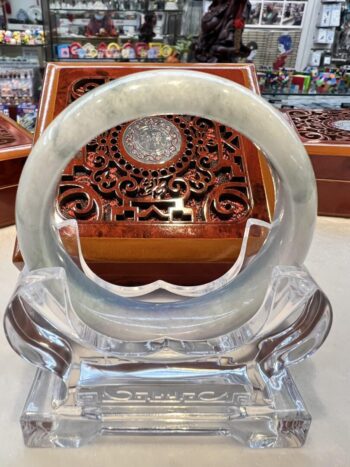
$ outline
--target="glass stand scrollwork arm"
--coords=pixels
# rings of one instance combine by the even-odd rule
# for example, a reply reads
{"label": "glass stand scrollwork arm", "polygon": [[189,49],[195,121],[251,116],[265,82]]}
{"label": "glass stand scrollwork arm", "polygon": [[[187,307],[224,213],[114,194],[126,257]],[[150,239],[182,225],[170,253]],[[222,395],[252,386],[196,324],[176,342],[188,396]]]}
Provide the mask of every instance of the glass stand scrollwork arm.
{"label": "glass stand scrollwork arm", "polygon": [[[331,327],[332,313],[329,301],[302,265],[311,242],[316,215],[316,195],[314,175],[303,145],[281,115],[262,99],[234,83],[205,73],[171,69],[134,74],[108,83],[79,98],[58,116],[37,142],[25,166],[19,188],[16,209],[18,241],[27,267],[6,310],[4,324],[8,340],[15,351],[38,368],[21,419],[25,445],[35,447],[78,447],[106,434],[220,434],[239,441],[249,447],[300,447],[305,441],[311,419],[288,368],[311,355],[321,346]],[[96,277],[87,267],[81,253],[75,222],[55,223],[54,208],[60,175],[71,159],[91,138],[125,122],[137,121],[125,137],[125,143],[142,160],[152,164],[158,161],[154,145],[169,145],[176,153],[178,135],[167,121],[159,122],[160,116],[173,114],[206,117],[235,129],[260,147],[271,165],[276,191],[275,215],[271,225],[252,218],[246,223],[241,253],[232,268],[220,278],[203,286],[184,287],[160,281],[140,287],[113,286]],[[256,235],[265,240],[261,248],[252,258],[246,254],[247,243]],[[37,174],[44,165],[47,169],[47,184],[35,184]],[[72,237],[71,251],[66,251],[60,237],[63,231]],[[150,117],[146,130],[137,120]],[[152,295],[164,291],[163,299]],[[134,136],[142,135],[142,143]]]}

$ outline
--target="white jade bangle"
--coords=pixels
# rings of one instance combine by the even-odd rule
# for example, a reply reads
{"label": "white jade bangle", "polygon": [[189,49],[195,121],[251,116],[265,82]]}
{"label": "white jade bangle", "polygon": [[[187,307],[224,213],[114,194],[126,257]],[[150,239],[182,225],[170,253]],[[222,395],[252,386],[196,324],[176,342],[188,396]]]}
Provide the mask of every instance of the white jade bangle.
{"label": "white jade bangle", "polygon": [[[26,264],[30,270],[49,267],[63,267],[66,272],[72,304],[77,315],[86,325],[102,335],[126,341],[145,341],[164,337],[189,341],[210,338],[224,334],[248,321],[258,310],[264,298],[273,268],[278,265],[297,265],[303,262],[311,241],[316,215],[316,194],[314,173],[302,144],[278,111],[257,95],[234,83],[205,73],[170,69],[138,73],[108,83],[88,93],[73,103],[52,122],[35,145],[24,168],[18,191],[16,210],[19,245]],[[142,117],[166,114],[184,114],[205,117],[234,128],[249,138],[264,152],[274,172],[277,194],[276,214],[268,239],[253,261],[229,284],[203,296],[173,303],[148,303],[115,295],[90,280],[77,267],[62,247],[54,227],[54,207],[57,187],[62,171],[78,151],[94,137],[115,126]]]}

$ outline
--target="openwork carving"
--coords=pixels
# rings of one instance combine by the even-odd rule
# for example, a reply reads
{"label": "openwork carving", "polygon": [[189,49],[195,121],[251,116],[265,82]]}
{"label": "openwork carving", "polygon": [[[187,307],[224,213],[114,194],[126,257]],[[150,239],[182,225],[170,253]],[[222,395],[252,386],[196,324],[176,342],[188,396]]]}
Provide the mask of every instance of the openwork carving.
{"label": "openwork carving", "polygon": [[[79,220],[171,222],[202,222],[239,221],[246,218],[251,208],[251,197],[245,162],[241,152],[239,138],[234,131],[224,126],[202,118],[185,116],[168,116],[160,118],[166,122],[166,128],[174,128],[180,139],[175,157],[168,158],[176,147],[172,139],[168,140],[169,148],[165,148],[166,138],[152,154],[145,155],[146,161],[141,160],[142,149],[148,146],[135,145],[135,153],[131,156],[126,149],[131,152],[129,139],[125,137],[131,131],[132,138],[138,137],[137,128],[145,125],[141,120],[127,123],[112,129],[92,140],[82,151],[82,156],[67,168],[60,187],[59,208],[64,217],[73,217]],[[158,139],[153,139],[149,144],[148,150]],[[161,158],[162,163],[149,163]]]}
{"label": "openwork carving", "polygon": [[286,112],[293,123],[302,140],[304,143],[313,142],[323,142],[339,144],[346,143],[350,143],[350,110],[345,109],[343,110],[313,110],[293,109]]}
{"label": "openwork carving", "polygon": [[16,139],[15,138],[4,126],[0,125],[0,147],[6,146],[15,142]]}
{"label": "openwork carving", "polygon": [[[170,115],[136,120],[111,129],[91,141],[65,170],[59,190],[58,209],[65,218],[75,218],[82,221],[176,223],[195,223],[240,222],[248,217],[254,204],[244,155],[242,149],[242,137],[232,129],[209,120],[193,116]],[[103,79],[79,80],[72,87],[70,97],[71,101],[102,83]]]}

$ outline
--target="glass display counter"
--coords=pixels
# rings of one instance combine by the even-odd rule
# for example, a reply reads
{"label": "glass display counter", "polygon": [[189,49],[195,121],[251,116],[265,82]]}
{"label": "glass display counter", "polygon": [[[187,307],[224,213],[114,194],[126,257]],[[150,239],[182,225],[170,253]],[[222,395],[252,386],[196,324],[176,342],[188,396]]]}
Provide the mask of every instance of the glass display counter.
{"label": "glass display counter", "polygon": [[133,60],[144,59],[161,61],[169,56],[172,49],[168,46],[175,44],[181,32],[182,4],[178,2],[158,2],[154,4],[150,2],[119,1],[99,2],[71,2],[53,1],[48,3],[44,6],[47,28],[47,34],[50,39],[51,47],[49,58],[55,61],[64,60],[94,59],[105,60]]}

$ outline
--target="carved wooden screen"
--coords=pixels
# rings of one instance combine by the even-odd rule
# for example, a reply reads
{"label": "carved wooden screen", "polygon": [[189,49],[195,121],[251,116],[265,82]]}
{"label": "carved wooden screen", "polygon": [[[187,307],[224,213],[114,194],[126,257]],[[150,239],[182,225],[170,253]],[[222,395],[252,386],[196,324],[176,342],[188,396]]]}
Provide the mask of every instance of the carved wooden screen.
{"label": "carved wooden screen", "polygon": [[337,109],[293,109],[286,112],[297,131],[304,144],[323,144],[330,145],[334,144],[339,145],[350,145],[350,109],[341,110]]}
{"label": "carved wooden screen", "polygon": [[[267,210],[264,199],[259,199],[260,193],[252,194],[250,179],[257,185],[261,180],[259,172],[245,154],[242,148],[243,142],[241,136],[231,129],[217,123],[192,116],[164,116],[143,119],[138,122],[127,123],[112,129],[92,140],[65,170],[60,187],[58,209],[64,217],[72,217],[82,221],[162,223],[182,224],[187,223],[236,223],[245,220],[254,211],[255,216],[267,219]],[[172,154],[166,154],[166,147],[162,154],[144,152],[146,132],[151,131],[153,140],[157,135],[155,128],[160,129],[163,137],[172,138],[179,142]],[[163,159],[169,157],[168,161],[157,165],[157,156]],[[250,178],[247,167],[250,162]],[[142,157],[149,159],[143,162]]]}

